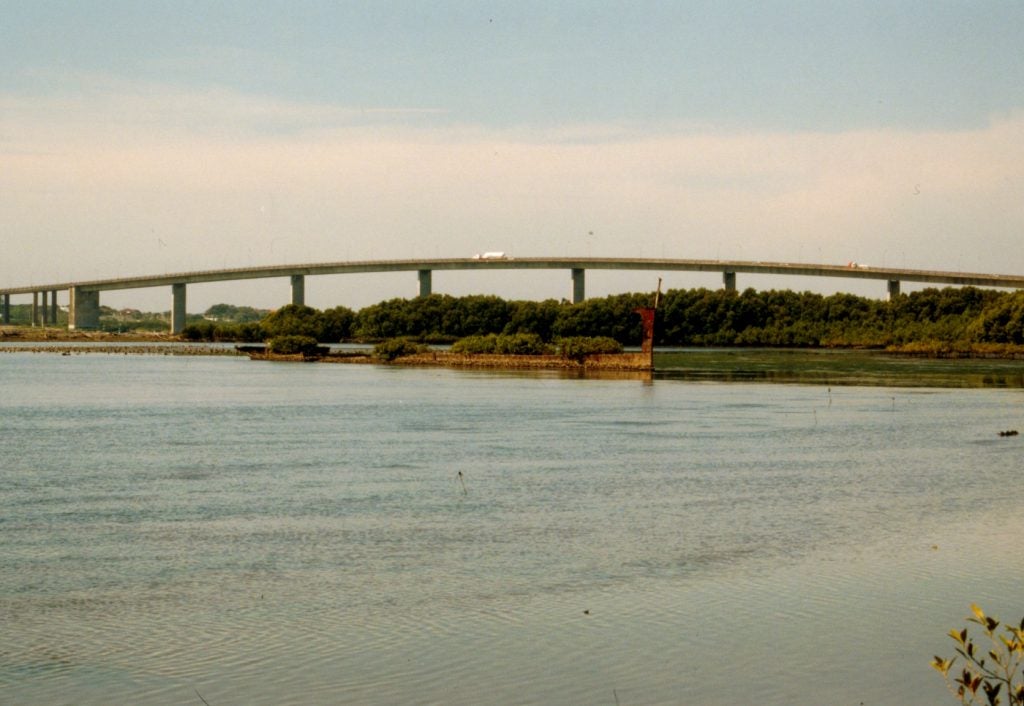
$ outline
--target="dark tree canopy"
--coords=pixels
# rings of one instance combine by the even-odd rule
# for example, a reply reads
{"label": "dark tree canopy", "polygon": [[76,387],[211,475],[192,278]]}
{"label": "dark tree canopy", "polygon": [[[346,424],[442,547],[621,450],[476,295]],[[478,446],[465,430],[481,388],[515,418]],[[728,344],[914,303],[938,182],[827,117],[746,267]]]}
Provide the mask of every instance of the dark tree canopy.
{"label": "dark tree canopy", "polygon": [[[887,302],[844,293],[828,295],[780,290],[738,292],[706,289],[670,290],[662,296],[656,319],[656,342],[660,345],[687,346],[774,346],[797,347],[878,346],[921,343],[950,344],[1024,344],[1024,293],[965,288],[924,289]],[[399,337],[441,342],[473,337],[526,335],[546,343],[573,337],[605,337],[626,345],[638,345],[643,331],[635,309],[650,304],[651,293],[626,293],[591,299],[578,304],[554,301],[507,301],[491,295],[454,296],[438,294],[412,299],[395,298],[354,311],[341,306],[321,311],[306,306],[286,305],[264,317],[259,323],[237,324],[196,320],[185,329],[186,337],[220,340],[260,340],[279,335],[305,335],[324,343],[345,340],[378,341]]]}

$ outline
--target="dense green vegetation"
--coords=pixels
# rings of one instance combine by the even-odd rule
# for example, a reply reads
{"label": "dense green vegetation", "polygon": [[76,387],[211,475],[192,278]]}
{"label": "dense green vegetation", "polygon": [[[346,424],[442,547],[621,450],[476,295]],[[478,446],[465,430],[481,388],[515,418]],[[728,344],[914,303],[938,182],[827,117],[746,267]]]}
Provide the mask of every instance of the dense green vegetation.
{"label": "dense green vegetation", "polygon": [[212,306],[205,311],[203,317],[209,320],[221,322],[231,322],[238,323],[257,322],[263,319],[269,312],[268,310],[260,309],[244,306],[237,306],[223,303]]}
{"label": "dense green vegetation", "polygon": [[[966,287],[921,290],[887,302],[843,293],[826,296],[806,292],[778,291],[670,290],[663,295],[657,315],[656,344],[678,346],[861,347],[916,346],[923,351],[989,345],[1024,345],[1024,292],[1009,292]],[[458,297],[440,294],[414,299],[392,299],[355,311],[341,306],[321,311],[301,305],[287,305],[254,321],[257,310],[223,304],[213,307],[202,317],[190,317],[182,337],[191,340],[261,341],[280,335],[305,335],[324,343],[349,340],[378,341],[403,337],[422,342],[449,342],[476,336],[467,346],[502,346],[502,350],[536,350],[540,344],[576,337],[605,337],[626,345],[639,345],[642,325],[633,309],[650,303],[650,293],[625,293],[573,304],[562,301],[509,301],[486,295]],[[118,312],[104,308],[100,323],[105,330],[167,330],[168,314],[144,314],[129,309]],[[25,307],[11,307],[14,322],[27,323]]]}
{"label": "dense green vegetation", "polygon": [[451,352],[459,354],[488,354],[511,355],[540,355],[554,352],[554,347],[544,342],[539,335],[533,333],[493,334],[468,336],[457,341],[452,345]]}
{"label": "dense green vegetation", "polygon": [[[105,306],[100,306],[99,330],[107,332],[146,331],[168,331],[170,316],[169,312],[161,313],[151,313],[130,309],[118,310]],[[10,304],[10,325],[21,326],[32,326],[32,304]],[[46,323],[50,327],[66,328],[68,324],[68,317],[67,306],[58,309],[55,323]]]}
{"label": "dense green vegetation", "polygon": [[604,336],[586,337],[575,336],[558,339],[557,343],[558,351],[562,356],[576,360],[581,361],[588,355],[601,354],[614,354],[623,352],[623,345],[614,339]]}
{"label": "dense green vegetation", "polygon": [[[191,340],[262,341],[264,337],[259,327],[245,326],[240,324],[257,324],[271,312],[267,310],[227,304],[217,304],[206,310],[202,315],[190,314],[186,320]],[[132,308],[118,309],[101,305],[99,313],[99,330],[106,332],[131,332],[135,331],[158,332],[167,332],[170,326],[170,312],[145,312]],[[31,304],[11,304],[10,309],[10,324],[20,326],[31,326]],[[68,324],[67,306],[58,309],[56,323],[47,325],[65,328]]]}
{"label": "dense green vegetation", "polygon": [[[266,337],[259,325],[260,321],[269,314],[268,310],[225,304],[217,304],[207,309],[202,315],[191,314],[186,317],[186,333],[184,337],[190,340],[228,341],[263,341]],[[134,309],[117,310],[104,306],[100,306],[100,330],[110,332],[148,331],[155,332],[166,332],[170,325],[171,311],[157,312],[144,312]],[[65,323],[68,314],[63,313]]]}
{"label": "dense green vegetation", "polygon": [[[662,297],[657,316],[656,336],[658,345],[695,346],[872,347],[926,343],[936,346],[966,344],[1024,344],[1024,292],[1004,292],[967,287],[923,290],[886,302],[848,294],[820,295],[807,292],[777,291],[671,290]],[[541,302],[507,301],[491,296],[454,297],[436,294],[422,299],[394,299],[362,309],[352,318],[350,334],[353,339],[372,340],[404,336],[424,341],[442,341],[473,337],[528,334],[547,342],[565,338],[603,336],[627,345],[637,345],[641,338],[641,323],[634,310],[650,303],[650,293],[628,293],[572,304],[550,300]],[[491,345],[474,338],[472,346]]]}
{"label": "dense green vegetation", "polygon": [[[31,304],[17,304],[11,303],[9,309],[10,325],[17,326],[27,326],[31,325],[31,314],[32,308]],[[56,326],[67,326],[67,312],[58,309],[57,322]]]}
{"label": "dense green vegetation", "polygon": [[218,322],[207,320],[192,321],[186,325],[182,332],[182,337],[188,340],[232,341],[255,342],[286,335],[305,336],[324,343],[338,342],[350,338],[354,312],[344,307],[337,307],[323,311],[302,305],[287,305],[266,315],[258,322]]}

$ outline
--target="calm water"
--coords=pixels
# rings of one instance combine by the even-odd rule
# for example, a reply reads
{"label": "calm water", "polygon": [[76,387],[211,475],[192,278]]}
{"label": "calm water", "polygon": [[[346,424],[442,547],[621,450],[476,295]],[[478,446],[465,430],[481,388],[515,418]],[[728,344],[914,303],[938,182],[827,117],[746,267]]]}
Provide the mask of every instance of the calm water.
{"label": "calm water", "polygon": [[647,384],[640,381],[361,366],[276,364],[221,358],[6,353],[0,357],[0,698],[3,704],[553,704],[952,704],[929,659],[952,654],[947,629],[961,625],[972,600],[1004,618],[1024,616],[1024,559],[1020,550],[1023,437],[999,438],[996,431],[1024,427],[1024,390],[995,381],[991,387],[891,386],[909,375],[857,384],[764,384],[764,374],[739,383],[680,370]]}

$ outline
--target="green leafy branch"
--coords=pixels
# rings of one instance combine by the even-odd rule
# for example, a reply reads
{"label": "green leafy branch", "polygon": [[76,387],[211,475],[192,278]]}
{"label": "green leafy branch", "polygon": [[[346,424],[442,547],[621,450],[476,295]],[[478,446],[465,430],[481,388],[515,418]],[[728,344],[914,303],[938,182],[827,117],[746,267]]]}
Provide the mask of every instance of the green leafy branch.
{"label": "green leafy branch", "polygon": [[[942,674],[951,693],[964,705],[981,704],[996,706],[1001,705],[1000,694],[1006,693],[1009,706],[1024,706],[1024,675],[1021,668],[1024,663],[1024,618],[1018,626],[1002,624],[996,618],[986,615],[978,605],[971,604],[972,615],[967,617],[968,622],[981,626],[990,648],[986,651],[983,643],[976,643],[966,627],[958,631],[954,629],[948,634],[956,644],[956,655],[948,660],[936,655],[930,665]],[[962,665],[958,673],[952,668],[959,659]]]}

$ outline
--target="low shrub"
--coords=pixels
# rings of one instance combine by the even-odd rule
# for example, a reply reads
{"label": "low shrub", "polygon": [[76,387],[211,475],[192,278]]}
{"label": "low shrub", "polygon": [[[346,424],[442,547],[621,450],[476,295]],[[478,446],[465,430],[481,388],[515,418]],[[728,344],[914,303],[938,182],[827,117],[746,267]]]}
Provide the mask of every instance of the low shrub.
{"label": "low shrub", "polygon": [[451,353],[462,354],[491,354],[496,352],[498,336],[491,334],[489,335],[482,335],[470,336],[460,339],[453,344],[451,348]]}
{"label": "low shrub", "polygon": [[373,350],[373,355],[378,358],[387,361],[391,361],[403,356],[412,355],[428,350],[426,345],[420,344],[405,338],[391,338],[376,344]]}
{"label": "low shrub", "polygon": [[495,344],[495,352],[507,355],[541,355],[549,352],[549,347],[538,334],[530,333],[517,333],[515,334],[503,334],[496,337]]}
{"label": "low shrub", "polygon": [[570,359],[581,361],[588,355],[597,354],[613,354],[623,352],[623,345],[610,337],[597,336],[599,337],[570,337],[558,339],[556,343],[559,354]]}
{"label": "low shrub", "polygon": [[267,341],[267,350],[271,353],[281,355],[288,355],[301,354],[305,356],[315,356],[319,354],[319,349],[318,342],[313,338],[308,336],[294,335],[284,335],[271,338]]}
{"label": "low shrub", "polygon": [[186,324],[180,334],[181,338],[188,341],[209,341],[213,340],[214,330],[214,325],[210,320]]}
{"label": "low shrub", "polygon": [[259,342],[265,339],[264,331],[258,322],[243,322],[227,325],[225,328],[217,327],[214,332],[215,340],[222,341]]}
{"label": "low shrub", "polygon": [[182,339],[190,341],[245,342],[261,342],[265,338],[263,330],[258,322],[242,322],[244,323],[200,321],[187,324],[183,329],[180,335]]}
{"label": "low shrub", "polygon": [[469,336],[458,340],[452,345],[451,352],[458,354],[540,355],[550,353],[550,346],[544,343],[539,335],[531,333],[517,333],[515,334],[493,334]]}

